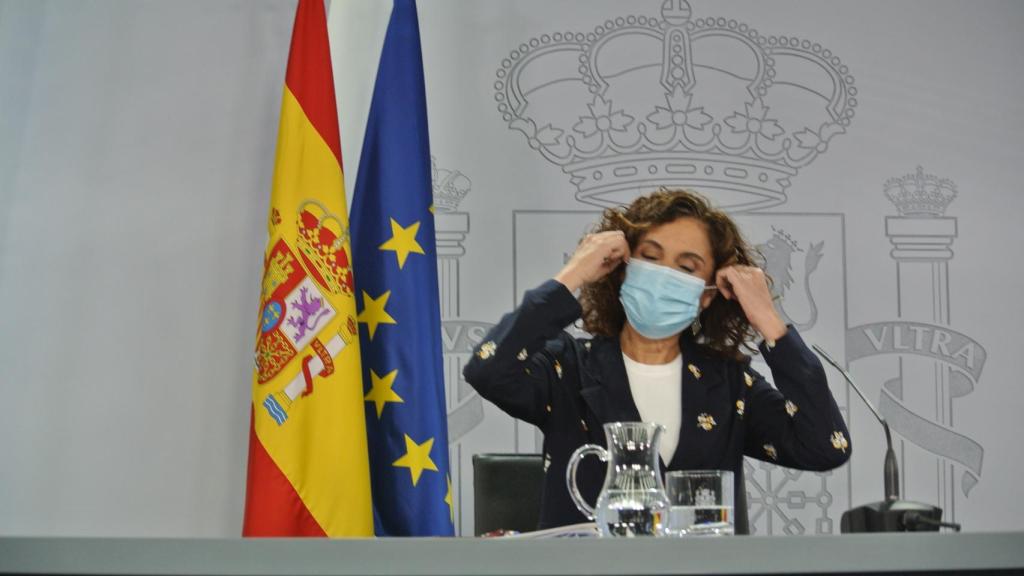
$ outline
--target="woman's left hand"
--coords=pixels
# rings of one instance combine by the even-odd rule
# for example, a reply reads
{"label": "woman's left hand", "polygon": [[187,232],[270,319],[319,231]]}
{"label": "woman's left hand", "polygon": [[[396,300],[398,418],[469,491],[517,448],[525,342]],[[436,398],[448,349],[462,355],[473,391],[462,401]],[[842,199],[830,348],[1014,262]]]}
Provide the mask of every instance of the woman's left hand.
{"label": "woman's left hand", "polygon": [[723,297],[730,300],[737,300],[751,325],[757,331],[767,340],[774,341],[782,337],[787,332],[787,327],[776,312],[764,272],[759,268],[751,266],[733,265],[717,270],[715,283]]}

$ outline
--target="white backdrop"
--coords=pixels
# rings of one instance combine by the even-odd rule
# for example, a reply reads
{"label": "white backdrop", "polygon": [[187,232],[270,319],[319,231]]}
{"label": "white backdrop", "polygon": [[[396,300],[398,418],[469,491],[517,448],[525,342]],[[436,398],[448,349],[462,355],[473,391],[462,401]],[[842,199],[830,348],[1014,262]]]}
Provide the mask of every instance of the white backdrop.
{"label": "white backdrop", "polygon": [[[733,210],[785,289],[782,308],[807,336],[843,359],[895,424],[906,497],[940,505],[968,530],[1020,530],[1024,505],[1015,497],[1024,392],[1016,384],[1014,341],[1023,314],[1016,220],[1024,204],[1015,186],[1024,117],[1019,58],[1024,5],[1013,2],[691,1],[691,14],[663,13],[660,1],[480,1],[434,0],[420,5],[432,149],[438,167],[438,222],[452,455],[461,531],[472,533],[471,454],[484,451],[535,451],[537,435],[479,400],[457,375],[471,344],[532,285],[554,273],[601,205],[626,200],[659,182],[689,183]],[[0,2],[0,303],[0,387],[5,407],[0,436],[0,534],[233,536],[239,531],[243,497],[251,339],[278,112],[293,2],[107,2]],[[855,451],[851,464],[829,475],[792,474],[755,465],[751,470],[752,521],[760,534],[834,532],[844,508],[881,498],[881,433],[834,372],[833,391],[848,413]],[[329,11],[347,177],[351,190],[388,4],[335,0]],[[681,115],[652,117],[658,107],[685,113],[683,133],[654,152],[659,127]],[[661,50],[672,27],[691,36],[667,45],[693,48],[689,72]],[[612,144],[591,153],[603,134],[580,121],[613,118]],[[917,182],[939,189],[931,198],[953,200],[909,203]],[[666,99],[676,67],[691,98]],[[778,151],[784,139],[791,141],[788,160]],[[745,148],[746,129],[762,136]]]}
{"label": "white backdrop", "polygon": [[252,363],[252,338],[280,102],[294,7],[292,2],[23,2],[0,2],[0,296],[5,312],[0,323],[0,385],[5,408],[0,434],[0,534],[228,536],[240,534],[249,418],[247,385]]}

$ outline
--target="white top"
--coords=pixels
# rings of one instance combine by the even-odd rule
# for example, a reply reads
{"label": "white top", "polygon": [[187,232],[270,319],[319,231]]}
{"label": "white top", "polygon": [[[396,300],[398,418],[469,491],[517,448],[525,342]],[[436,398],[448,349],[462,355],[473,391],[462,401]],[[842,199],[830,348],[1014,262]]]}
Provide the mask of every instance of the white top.
{"label": "white top", "polygon": [[659,452],[666,465],[670,462],[678,444],[682,416],[681,391],[683,360],[681,354],[667,364],[652,365],[636,362],[623,353],[623,358],[632,396],[643,422],[656,422],[666,428],[661,438]]}

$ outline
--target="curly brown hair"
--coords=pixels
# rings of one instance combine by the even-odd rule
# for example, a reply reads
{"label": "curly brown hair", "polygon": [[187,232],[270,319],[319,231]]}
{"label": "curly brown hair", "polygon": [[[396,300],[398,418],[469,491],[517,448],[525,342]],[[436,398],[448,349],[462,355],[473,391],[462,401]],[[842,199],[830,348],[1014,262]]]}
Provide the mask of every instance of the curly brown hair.
{"label": "curly brown hair", "polygon": [[[593,232],[617,230],[624,232],[632,253],[647,230],[683,217],[692,217],[705,224],[712,249],[713,262],[712,279],[719,268],[731,265],[756,265],[752,250],[731,218],[723,211],[713,208],[707,199],[693,191],[662,188],[648,195],[639,197],[630,206],[606,209],[601,220],[594,228]],[[699,339],[689,330],[683,330],[679,339],[690,339],[710,353],[736,360],[746,359],[740,347],[754,350],[748,343],[755,335],[738,301],[715,297],[700,314],[701,331]],[[619,298],[619,291],[625,277],[625,267],[621,266],[600,280],[583,287],[580,295],[584,327],[589,333],[616,337],[621,331],[625,321],[625,313]]]}

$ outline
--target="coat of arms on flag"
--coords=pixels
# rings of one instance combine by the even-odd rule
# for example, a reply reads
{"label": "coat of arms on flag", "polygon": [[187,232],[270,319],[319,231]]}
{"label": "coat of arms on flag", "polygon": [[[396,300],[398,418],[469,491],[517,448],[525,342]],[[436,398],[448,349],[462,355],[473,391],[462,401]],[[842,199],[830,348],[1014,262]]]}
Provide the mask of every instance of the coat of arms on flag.
{"label": "coat of arms on flag", "polygon": [[341,219],[327,211],[319,202],[309,200],[300,206],[296,221],[298,232],[298,251],[293,250],[284,239],[277,239],[265,260],[256,359],[258,382],[264,384],[270,381],[300,352],[309,347],[312,353],[303,355],[302,370],[281,389],[269,392],[261,405],[280,426],[287,420],[289,407],[299,398],[313,392],[313,375],[329,376],[334,370],[333,360],[357,333],[355,319],[350,315],[334,334],[321,335],[339,313],[330,300],[330,296],[351,298],[353,291],[351,263],[345,244],[348,232]]}

